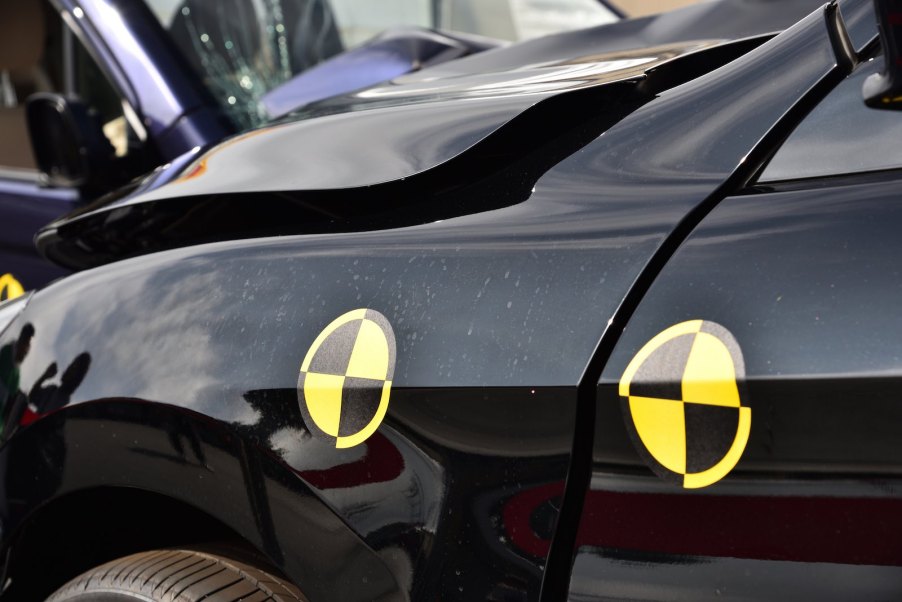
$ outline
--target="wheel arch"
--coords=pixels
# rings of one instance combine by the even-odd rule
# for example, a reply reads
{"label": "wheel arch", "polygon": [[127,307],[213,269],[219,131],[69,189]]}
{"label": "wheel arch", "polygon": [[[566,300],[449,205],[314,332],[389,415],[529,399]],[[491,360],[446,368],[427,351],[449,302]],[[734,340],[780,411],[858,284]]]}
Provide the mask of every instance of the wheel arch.
{"label": "wheel arch", "polygon": [[212,546],[246,556],[253,555],[262,562],[272,563],[245,539],[226,525],[193,506],[158,493],[127,487],[105,487],[91,488],[62,495],[34,510],[20,526],[9,549],[5,570],[8,585],[3,594],[5,598],[20,600],[43,600],[70,579],[94,567],[114,559],[134,553],[158,548]]}
{"label": "wheel arch", "polygon": [[[117,553],[127,546],[156,547],[220,542],[260,554],[273,567],[301,587],[311,600],[333,598],[338,590],[343,600],[365,600],[380,596],[401,597],[396,580],[377,553],[368,547],[306,484],[272,452],[258,445],[237,427],[179,407],[131,399],[111,399],[73,405],[46,417],[14,434],[0,453],[0,472],[4,481],[3,545],[7,555],[7,577],[14,579],[34,573],[45,580],[43,564],[55,563],[56,551],[73,556],[81,547],[101,553]],[[142,516],[141,525],[127,525],[137,514]],[[135,542],[121,542],[126,535],[135,535]]]}

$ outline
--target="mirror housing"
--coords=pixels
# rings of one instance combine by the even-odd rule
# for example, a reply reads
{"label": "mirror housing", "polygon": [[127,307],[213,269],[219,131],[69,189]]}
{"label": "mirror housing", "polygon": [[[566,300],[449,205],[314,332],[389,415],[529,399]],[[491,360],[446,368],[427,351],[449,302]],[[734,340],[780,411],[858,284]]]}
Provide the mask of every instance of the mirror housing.
{"label": "mirror housing", "polygon": [[884,69],[882,73],[872,75],[866,79],[863,85],[863,92],[865,103],[870,107],[879,109],[902,110],[902,0],[874,0],[875,7],[884,59]]}
{"label": "mirror housing", "polygon": [[29,97],[26,103],[26,119],[36,163],[41,174],[43,184],[53,187],[67,187],[78,188],[84,191],[105,189],[104,184],[114,170],[115,150],[104,134],[98,116],[85,104],[78,99],[50,93],[38,93]]}

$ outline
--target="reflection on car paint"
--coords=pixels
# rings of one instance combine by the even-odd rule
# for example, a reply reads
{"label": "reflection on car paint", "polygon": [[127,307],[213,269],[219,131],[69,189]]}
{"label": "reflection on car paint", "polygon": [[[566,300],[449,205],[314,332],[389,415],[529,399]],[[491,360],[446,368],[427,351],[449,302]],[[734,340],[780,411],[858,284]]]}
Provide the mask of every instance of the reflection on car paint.
{"label": "reflection on car paint", "polygon": [[55,361],[49,364],[27,392],[21,387],[21,369],[27,358],[31,349],[32,342],[36,336],[36,329],[31,323],[27,323],[20,328],[17,338],[0,348],[0,431],[0,442],[5,441],[13,435],[18,428],[25,427],[39,419],[68,405],[77,388],[81,385],[91,365],[91,357],[89,353],[83,352],[75,356],[60,376],[57,383],[53,381],[59,371]]}
{"label": "reflection on car paint", "polygon": [[0,347],[0,419],[0,434],[5,441],[11,424],[17,422],[15,415],[10,416],[13,406],[22,406],[26,397],[21,388],[21,366],[31,350],[31,344],[35,334],[34,326],[27,322],[17,332],[15,337]]}

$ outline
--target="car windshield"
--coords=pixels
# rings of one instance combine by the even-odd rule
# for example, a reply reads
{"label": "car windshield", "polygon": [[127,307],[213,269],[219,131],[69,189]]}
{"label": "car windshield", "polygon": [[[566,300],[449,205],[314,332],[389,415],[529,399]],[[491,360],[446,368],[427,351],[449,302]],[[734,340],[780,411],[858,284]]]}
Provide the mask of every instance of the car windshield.
{"label": "car windshield", "polygon": [[509,41],[518,41],[551,33],[610,22],[617,19],[615,13],[598,0],[145,0],[185,57],[239,127],[245,129],[259,125],[268,119],[260,101],[266,93],[316,64],[361,44],[387,29],[406,26],[415,26],[483,36]]}

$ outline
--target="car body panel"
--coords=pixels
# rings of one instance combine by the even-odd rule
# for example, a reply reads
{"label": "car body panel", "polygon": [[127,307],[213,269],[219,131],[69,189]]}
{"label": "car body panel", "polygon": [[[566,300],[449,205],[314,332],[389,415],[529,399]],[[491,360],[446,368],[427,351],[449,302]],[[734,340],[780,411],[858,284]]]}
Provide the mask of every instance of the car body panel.
{"label": "car body panel", "polygon": [[[156,492],[170,499],[200,505],[208,515],[226,525],[294,575],[305,575],[305,588],[314,598],[360,600],[405,598],[385,560],[367,546],[281,462],[229,428],[181,408],[142,401],[113,399],[82,405],[44,418],[0,451],[0,461],[6,465],[29,466],[30,474],[13,471],[5,480],[7,516],[20,516],[30,508],[66,504],[74,496],[123,488]],[[40,581],[7,585],[3,599],[44,600],[55,588]],[[40,553],[43,562],[52,563],[59,551],[50,546]],[[103,518],[84,517],[87,524]],[[46,565],[39,572],[51,571]]]}
{"label": "car body panel", "polygon": [[[619,597],[665,599],[763,596],[769,599],[898,598],[900,573],[896,516],[902,504],[896,427],[900,419],[894,393],[899,370],[895,312],[888,307],[899,284],[894,265],[899,174],[897,170],[760,185],[718,203],[663,266],[627,323],[602,372],[595,395],[597,405],[590,481],[576,538],[569,599],[589,601]],[[658,333],[675,324],[701,319],[719,324],[734,336],[742,352],[741,387],[752,416],[749,440],[735,469],[720,481],[701,489],[686,489],[653,475],[644,458],[647,450],[632,436],[620,379],[637,351]],[[862,23],[869,6],[844,4],[845,15],[855,15],[853,44],[860,50],[873,46],[873,30],[866,36]],[[860,86],[839,85],[835,92],[860,97]]]}
{"label": "car body panel", "polygon": [[[7,482],[16,484],[3,516],[5,545],[27,530],[31,509],[87,487],[146,487],[213,512],[301,585],[325,575],[293,533],[291,513],[310,502],[312,528],[334,529],[355,553],[359,574],[372,574],[380,586],[369,589],[350,582],[343,599],[419,598],[439,592],[444,599],[547,599],[568,585],[572,534],[562,533],[578,516],[584,491],[573,471],[582,384],[591,376],[600,345],[612,337],[633,289],[687,220],[701,219],[725,188],[749,177],[796,110],[842,77],[844,68],[830,35],[832,11],[817,11],[790,30],[716,71],[666,91],[612,124],[600,119],[586,144],[575,131],[563,135],[579,141],[558,164],[534,166],[526,197],[490,210],[402,227],[225,241],[149,254],[80,272],[37,293],[0,339],[7,345],[28,322],[37,330],[22,368],[22,385],[50,405],[13,408],[6,431]],[[379,311],[393,327],[398,350],[390,406],[380,429],[359,448],[339,449],[312,436],[298,405],[299,366],[319,334],[334,318],[359,307]],[[239,497],[206,487],[205,459],[221,455],[213,449],[225,450],[221,471],[245,471],[237,449],[268,466],[272,478],[242,474]],[[61,392],[48,368],[81,365],[79,381]],[[65,450],[49,461],[32,452],[47,435]],[[280,492],[271,504],[254,496],[278,482],[299,497]],[[160,462],[133,474],[119,454]],[[174,460],[183,476],[166,484],[151,476],[171,469]],[[99,476],[85,469],[85,454],[101,453]],[[332,597],[320,580],[312,585],[311,599]],[[471,190],[487,196],[495,190],[478,181]],[[107,215],[111,230],[122,214]],[[787,65],[774,79],[774,63]]]}
{"label": "car body panel", "polygon": [[[672,258],[633,315],[599,381],[592,478],[580,527],[571,594],[574,600],[601,600],[616,595],[642,596],[662,588],[699,598],[765,592],[770,599],[844,599],[860,596],[885,599],[898,597],[902,581],[897,516],[902,506],[902,462],[897,433],[902,416],[896,398],[900,368],[898,349],[900,322],[890,304],[902,286],[896,269],[899,173],[889,173],[874,181],[861,176],[827,188],[812,183],[800,189],[731,197],[719,204]],[[668,326],[699,317],[727,328],[741,345],[752,425],[748,444],[736,468],[720,482],[693,492],[651,476],[631,442],[618,399],[617,384],[627,363],[640,345]],[[629,581],[640,565],[648,579]],[[755,575],[751,584],[738,574]]]}

